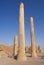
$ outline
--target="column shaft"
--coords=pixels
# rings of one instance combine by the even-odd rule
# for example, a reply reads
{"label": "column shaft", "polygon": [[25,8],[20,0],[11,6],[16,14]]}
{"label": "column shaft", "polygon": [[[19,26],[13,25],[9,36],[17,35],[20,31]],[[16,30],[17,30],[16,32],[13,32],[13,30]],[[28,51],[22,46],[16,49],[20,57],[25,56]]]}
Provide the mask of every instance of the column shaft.
{"label": "column shaft", "polygon": [[14,42],[13,51],[13,57],[17,55],[17,44],[18,40],[16,35],[14,38]]}
{"label": "column shaft", "polygon": [[26,60],[25,53],[25,38],[24,25],[24,4],[22,2],[20,5],[20,11],[19,24],[19,52],[18,59],[21,60]]}
{"label": "column shaft", "polygon": [[34,33],[34,26],[33,17],[31,17],[30,20],[30,25],[31,37],[31,56],[33,57],[37,57],[36,50],[35,40]]}

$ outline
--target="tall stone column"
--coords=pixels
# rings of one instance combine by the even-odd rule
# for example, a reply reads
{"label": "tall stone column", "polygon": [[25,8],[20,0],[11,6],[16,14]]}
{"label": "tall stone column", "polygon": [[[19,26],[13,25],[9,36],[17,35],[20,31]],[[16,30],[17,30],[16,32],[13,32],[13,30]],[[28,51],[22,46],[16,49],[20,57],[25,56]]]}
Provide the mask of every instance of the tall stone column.
{"label": "tall stone column", "polygon": [[18,41],[17,36],[14,36],[14,41],[13,52],[13,57],[17,56],[17,45]]}
{"label": "tall stone column", "polygon": [[33,57],[37,57],[36,48],[34,35],[34,26],[33,17],[30,17],[30,25],[31,37],[31,56]]}
{"label": "tall stone column", "polygon": [[24,4],[22,2],[20,5],[20,11],[19,24],[19,49],[18,60],[22,60],[22,61],[26,60],[25,51],[25,38],[24,25]]}

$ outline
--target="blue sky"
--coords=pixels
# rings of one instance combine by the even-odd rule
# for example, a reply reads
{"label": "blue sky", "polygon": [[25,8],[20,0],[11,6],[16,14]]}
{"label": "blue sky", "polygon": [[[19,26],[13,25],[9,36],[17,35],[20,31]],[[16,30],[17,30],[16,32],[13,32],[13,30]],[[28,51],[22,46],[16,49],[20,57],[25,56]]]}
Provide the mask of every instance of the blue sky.
{"label": "blue sky", "polygon": [[19,24],[19,10],[20,2],[23,2],[24,4],[25,20],[24,18],[25,22],[25,44],[29,46],[31,45],[31,41],[30,38],[31,40],[30,35],[30,21],[29,20],[31,16],[34,18],[34,23],[35,31],[35,35],[36,45],[40,45],[43,49],[44,47],[44,0],[0,0],[0,44],[13,45],[14,40],[14,36],[17,35],[18,35],[19,28],[18,30]]}

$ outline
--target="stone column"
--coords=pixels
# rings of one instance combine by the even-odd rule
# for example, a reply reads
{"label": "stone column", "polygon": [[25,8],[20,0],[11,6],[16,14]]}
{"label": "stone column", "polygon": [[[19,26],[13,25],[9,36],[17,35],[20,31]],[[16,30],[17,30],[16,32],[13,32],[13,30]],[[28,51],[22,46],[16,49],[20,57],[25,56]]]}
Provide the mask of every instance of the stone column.
{"label": "stone column", "polygon": [[17,56],[17,45],[18,41],[17,36],[14,36],[14,41],[13,52],[13,57]]}
{"label": "stone column", "polygon": [[20,11],[19,24],[19,49],[18,60],[22,60],[22,61],[26,60],[25,51],[25,38],[24,25],[24,4],[22,2],[20,5]]}
{"label": "stone column", "polygon": [[31,56],[33,57],[37,57],[36,48],[34,35],[34,26],[33,17],[30,17],[30,25],[31,37]]}

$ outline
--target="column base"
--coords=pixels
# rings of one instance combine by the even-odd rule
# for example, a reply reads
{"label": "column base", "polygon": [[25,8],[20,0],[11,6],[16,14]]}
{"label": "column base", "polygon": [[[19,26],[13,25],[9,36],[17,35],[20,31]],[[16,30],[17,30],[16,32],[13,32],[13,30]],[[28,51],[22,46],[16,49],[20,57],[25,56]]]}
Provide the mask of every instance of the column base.
{"label": "column base", "polygon": [[18,56],[18,60],[21,61],[26,61],[26,55],[24,54],[19,54]]}
{"label": "column base", "polygon": [[36,58],[37,58],[37,54],[34,50],[31,54],[31,57]]}

